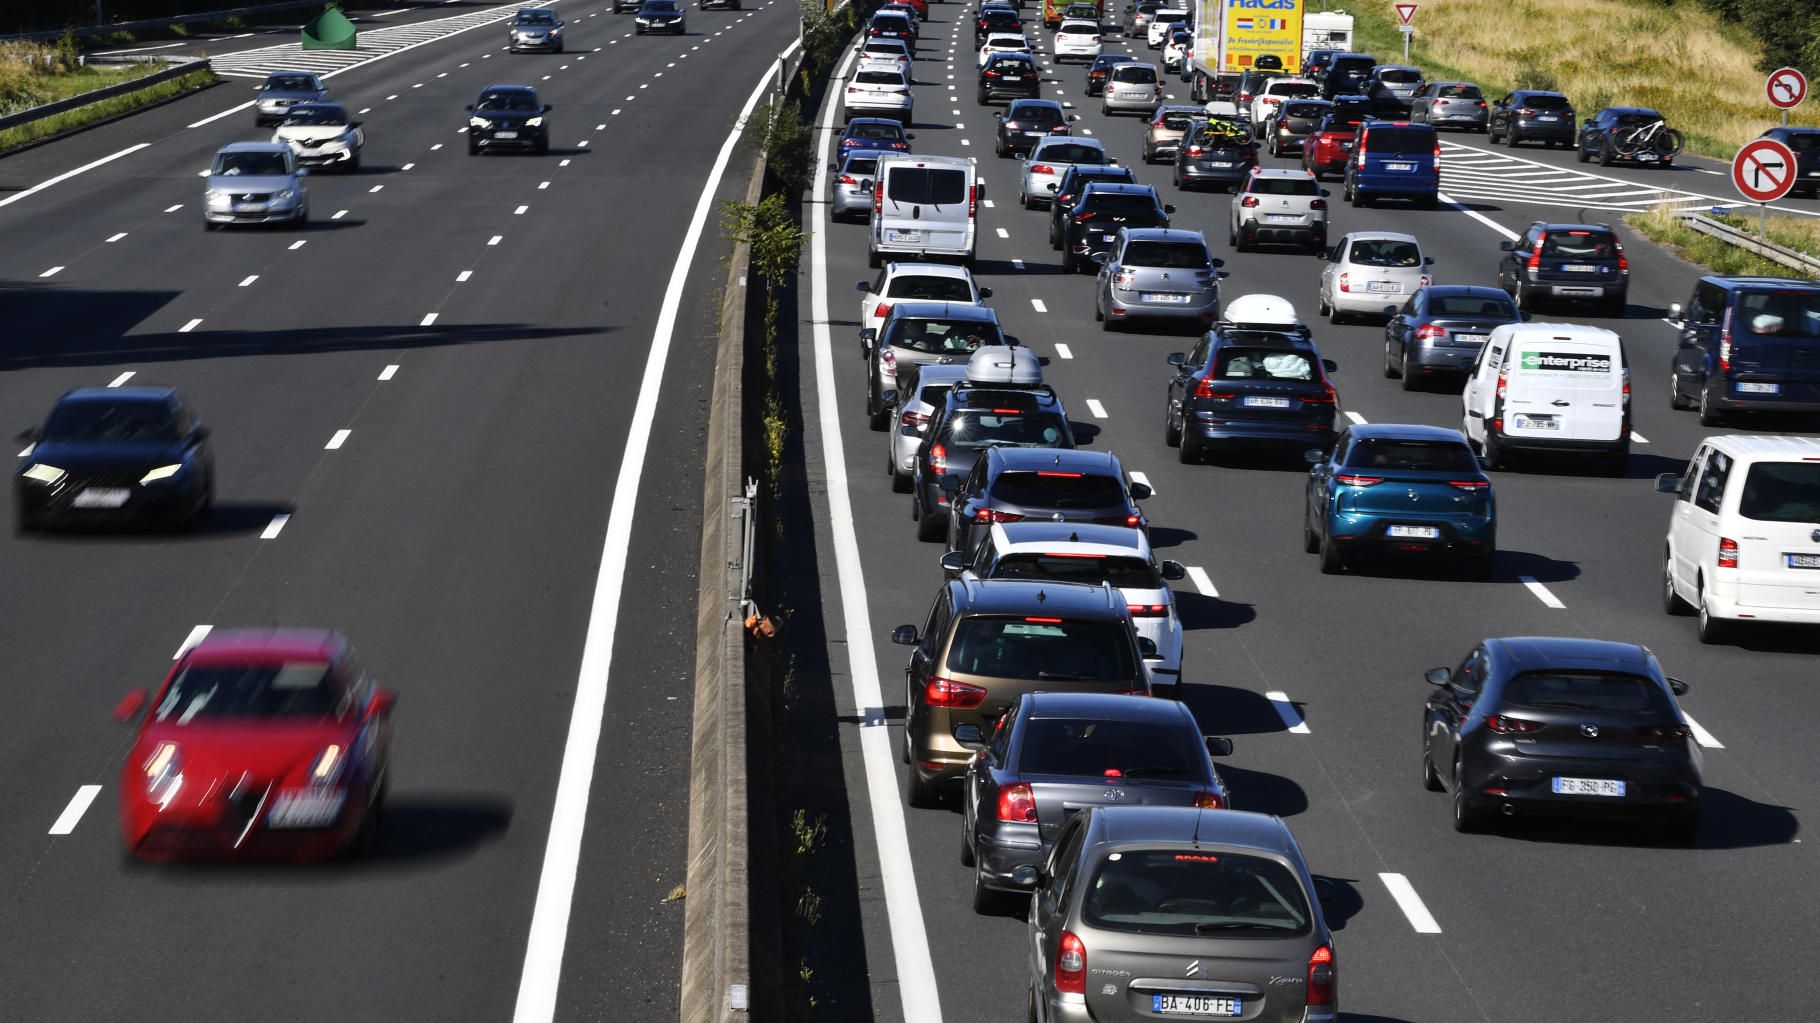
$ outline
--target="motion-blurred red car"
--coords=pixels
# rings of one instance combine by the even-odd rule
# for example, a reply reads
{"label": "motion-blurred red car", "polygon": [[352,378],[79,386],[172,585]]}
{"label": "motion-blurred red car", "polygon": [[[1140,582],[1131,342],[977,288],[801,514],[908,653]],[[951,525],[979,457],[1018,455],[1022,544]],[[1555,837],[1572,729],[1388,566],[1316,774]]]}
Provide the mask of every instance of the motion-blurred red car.
{"label": "motion-blurred red car", "polygon": [[[321,630],[263,629],[213,632],[179,658],[153,700],[123,766],[119,791],[122,839],[128,855],[149,860],[242,858],[303,860],[324,858],[369,847],[375,834],[387,779],[393,693],[375,687],[341,634]],[[121,704],[120,717],[132,718],[144,701],[144,690],[136,690]]]}

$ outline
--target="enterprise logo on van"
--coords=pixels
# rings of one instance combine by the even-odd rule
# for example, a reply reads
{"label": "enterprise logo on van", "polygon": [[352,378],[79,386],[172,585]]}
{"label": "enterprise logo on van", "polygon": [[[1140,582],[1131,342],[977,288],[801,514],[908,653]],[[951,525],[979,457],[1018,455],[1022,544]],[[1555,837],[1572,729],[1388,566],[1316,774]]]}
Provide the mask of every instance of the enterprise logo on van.
{"label": "enterprise logo on van", "polygon": [[1610,372],[1612,365],[1611,357],[1604,355],[1583,355],[1530,351],[1523,351],[1520,356],[1520,365],[1523,370],[1606,374]]}

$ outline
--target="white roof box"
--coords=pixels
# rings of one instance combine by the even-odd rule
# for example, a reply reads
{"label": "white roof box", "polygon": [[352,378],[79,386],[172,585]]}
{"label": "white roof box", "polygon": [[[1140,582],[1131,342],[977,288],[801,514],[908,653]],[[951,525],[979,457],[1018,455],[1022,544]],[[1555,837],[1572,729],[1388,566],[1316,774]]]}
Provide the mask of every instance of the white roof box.
{"label": "white roof box", "polygon": [[966,378],[969,383],[1024,387],[1034,387],[1043,384],[1041,364],[1037,356],[1027,348],[1020,346],[983,346],[975,351],[968,361]]}
{"label": "white roof box", "polygon": [[1266,294],[1249,294],[1237,298],[1225,304],[1220,318],[1227,323],[1250,327],[1289,330],[1302,326],[1292,303],[1278,296]]}

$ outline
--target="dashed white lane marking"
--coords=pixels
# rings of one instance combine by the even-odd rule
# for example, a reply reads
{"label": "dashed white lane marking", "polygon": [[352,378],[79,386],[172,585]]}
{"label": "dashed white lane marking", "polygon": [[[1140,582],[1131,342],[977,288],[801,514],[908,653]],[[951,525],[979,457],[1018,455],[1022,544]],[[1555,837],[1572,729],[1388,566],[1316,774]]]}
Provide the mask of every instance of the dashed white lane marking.
{"label": "dashed white lane marking", "polygon": [[50,268],[38,275],[41,278],[48,278],[54,276],[66,267],[59,265]]}
{"label": "dashed white lane marking", "polygon": [[1406,877],[1399,873],[1379,873],[1379,878],[1404,914],[1415,931],[1422,934],[1438,934],[1443,931]]}
{"label": "dashed white lane marking", "polygon": [[180,646],[173,655],[173,661],[182,657],[184,653],[198,644],[207,636],[212,629],[212,625],[202,624],[193,627]]}
{"label": "dashed white lane marking", "polygon": [[1693,734],[1696,740],[1702,747],[1712,749],[1722,749],[1726,747],[1692,717],[1683,711],[1683,717]]}
{"label": "dashed white lane marking", "polygon": [[433,312],[425,314],[419,325],[425,327],[433,325],[440,314]]}
{"label": "dashed white lane marking", "polygon": [[563,158],[558,164],[559,168],[570,166],[571,160],[567,158]]}
{"label": "dashed white lane marking", "polygon": [[495,246],[499,245],[503,236],[496,235],[491,237],[487,243],[488,246]]}
{"label": "dashed white lane marking", "polygon": [[416,83],[412,85],[413,89],[423,88],[423,83]]}
{"label": "dashed white lane marking", "polygon": [[1289,732],[1297,734],[1310,734],[1310,730],[1298,709],[1283,691],[1270,691],[1264,694],[1278,715],[1283,721]]}
{"label": "dashed white lane marking", "polygon": [[256,275],[250,275],[243,279],[238,285],[240,288],[248,287],[254,283],[259,279],[259,275],[255,274]]}
{"label": "dashed white lane marking", "polygon": [[1002,227],[995,229],[998,237],[1002,239],[1008,239],[1009,235],[1008,230]]}
{"label": "dashed white lane marking", "polygon": [[621,108],[615,108],[610,112],[610,116],[616,116],[621,113]]}
{"label": "dashed white lane marking", "polygon": [[79,787],[69,803],[49,829],[49,834],[55,836],[67,835],[71,834],[88,808],[102,789],[98,784],[87,784]]}
{"label": "dashed white lane marking", "polygon": [[437,73],[437,78],[443,78],[447,77],[448,73],[447,72]]}
{"label": "dashed white lane marking", "polygon": [[1649,442],[1647,438],[1633,430],[1631,436],[1633,441],[1640,444],[1648,444]]}
{"label": "dashed white lane marking", "polygon": [[1058,343],[1055,346],[1058,357],[1064,359],[1073,359],[1070,347],[1065,343]]}
{"label": "dashed white lane marking", "polygon": [[524,215],[528,209],[528,205],[520,205],[515,209],[514,214],[517,215]]}
{"label": "dashed white lane marking", "polygon": [[125,371],[112,380],[107,386],[110,388],[119,388],[136,375],[136,371]]}
{"label": "dashed white lane marking", "polygon": [[351,429],[340,429],[335,432],[325,446],[325,450],[337,450],[342,447],[351,434]]}
{"label": "dashed white lane marking", "polygon": [[177,212],[183,208],[183,204],[179,203],[166,208],[163,212],[168,213]]}
{"label": "dashed white lane marking", "polygon": [[1187,570],[1188,577],[1202,595],[1218,598],[1219,594],[1213,582],[1207,572],[1201,566],[1189,566]]}
{"label": "dashed white lane marking", "polygon": [[384,184],[375,184],[369,189],[369,193],[376,193],[380,191],[384,188]]}
{"label": "dashed white lane marking", "polygon": [[200,318],[193,318],[178,329],[178,333],[190,333],[204,321]]}
{"label": "dashed white lane marking", "polygon": [[1154,485],[1152,484],[1145,473],[1138,471],[1129,471],[1128,475],[1131,481],[1136,484],[1140,484],[1151,488],[1153,497],[1156,492]]}
{"label": "dashed white lane marking", "polygon": [[394,378],[400,367],[399,365],[393,364],[385,366],[376,379],[381,381],[388,381]]}
{"label": "dashed white lane marking", "polygon": [[126,232],[119,232],[105,239],[107,243],[114,243],[126,237],[128,233]]}
{"label": "dashed white lane marking", "polygon": [[291,516],[286,513],[277,513],[261,534],[260,538],[266,540],[276,539],[279,535]]}
{"label": "dashed white lane marking", "polygon": [[549,181],[542,181],[537,185],[537,190],[545,190],[549,187],[550,183]]}
{"label": "dashed white lane marking", "polygon": [[1355,425],[1364,425],[1368,422],[1365,417],[1354,411],[1346,410],[1345,414]]}
{"label": "dashed white lane marking", "polygon": [[1531,593],[1546,606],[1555,609],[1564,609],[1565,605],[1545,586],[1533,577],[1521,575],[1520,580]]}
{"label": "dashed white lane marking", "polygon": [[415,164],[410,162],[403,164],[400,170],[403,171],[408,171],[414,168]]}
{"label": "dashed white lane marking", "polygon": [[1102,403],[1096,399],[1086,399],[1086,405],[1093,416],[1097,419],[1107,419],[1108,416]]}
{"label": "dashed white lane marking", "polygon": [[986,208],[995,208],[994,200],[987,199],[986,200],[982,200],[983,204]]}
{"label": "dashed white lane marking", "polygon": [[430,148],[431,151],[435,151],[439,150],[444,147],[442,143],[434,143]]}
{"label": "dashed white lane marking", "polygon": [[295,251],[302,248],[306,244],[306,240],[297,240],[288,247],[288,251]]}
{"label": "dashed white lane marking", "polygon": [[1045,313],[1048,311],[1043,300],[1036,298],[1032,298],[1031,303],[1036,312],[1041,313]]}
{"label": "dashed white lane marking", "polygon": [[472,275],[472,270],[466,270],[459,272],[456,279],[458,283],[468,281]]}
{"label": "dashed white lane marking", "polygon": [[330,220],[339,220],[346,216],[349,211],[344,209],[345,210],[340,210],[331,216]]}

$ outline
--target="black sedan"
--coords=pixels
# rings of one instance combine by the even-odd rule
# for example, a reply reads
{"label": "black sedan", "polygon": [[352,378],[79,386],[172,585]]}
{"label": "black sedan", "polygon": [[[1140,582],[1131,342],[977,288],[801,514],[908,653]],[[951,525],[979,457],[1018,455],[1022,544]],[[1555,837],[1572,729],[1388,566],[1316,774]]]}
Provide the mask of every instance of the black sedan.
{"label": "black sedan", "polygon": [[1421,774],[1428,790],[1451,792],[1455,829],[1466,832],[1486,829],[1496,812],[1582,816],[1595,819],[1648,818],[1662,821],[1671,839],[1690,844],[1697,836],[1703,781],[1703,755],[1676,700],[1687,685],[1664,675],[1655,655],[1639,645],[1577,638],[1506,638],[1482,640],[1456,668],[1436,667],[1424,676],[1435,689],[1426,701]]}
{"label": "black sedan", "polygon": [[492,85],[484,89],[476,102],[466,108],[469,114],[467,130],[469,156],[496,149],[529,150],[540,154],[548,152],[548,113],[553,107],[541,102],[534,88],[522,85]]}
{"label": "black sedan", "polygon": [[681,35],[686,34],[686,23],[685,14],[677,0],[644,0],[635,16],[635,30],[637,34],[662,33]]}
{"label": "black sedan", "polygon": [[1038,141],[1051,135],[1067,135],[1071,133],[1071,124],[1077,119],[1076,115],[1067,114],[1059,102],[1051,100],[1030,99],[1013,100],[1007,110],[997,115],[995,153],[1000,157],[1025,157]]}
{"label": "black sedan", "polygon": [[1423,381],[1439,376],[1461,376],[1468,372],[1491,331],[1500,324],[1520,322],[1521,315],[1506,293],[1499,288],[1457,285],[1432,285],[1418,289],[1385,325],[1384,376],[1401,380],[1403,390],[1413,390]]}
{"label": "black sedan", "polygon": [[1167,228],[1175,206],[1161,202],[1153,186],[1133,184],[1090,182],[1084,186],[1078,199],[1061,219],[1061,265],[1064,273],[1093,272],[1098,268],[1093,258],[1097,253],[1110,252],[1120,228]]}
{"label": "black sedan", "polygon": [[41,427],[25,431],[18,438],[29,445],[16,478],[16,525],[21,532],[52,525],[127,522],[185,525],[206,514],[213,501],[214,467],[206,429],[176,390],[157,387],[82,388],[65,393],[56,403]]}

